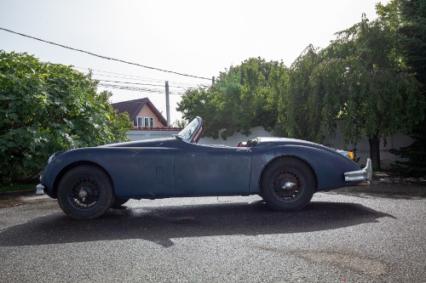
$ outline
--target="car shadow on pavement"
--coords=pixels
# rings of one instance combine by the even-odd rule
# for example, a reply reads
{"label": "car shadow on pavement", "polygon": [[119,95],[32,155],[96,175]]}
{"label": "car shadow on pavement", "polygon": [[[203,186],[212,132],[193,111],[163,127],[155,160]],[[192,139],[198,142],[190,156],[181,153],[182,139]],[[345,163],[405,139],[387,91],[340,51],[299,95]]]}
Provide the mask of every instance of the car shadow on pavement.
{"label": "car shadow on pavement", "polygon": [[10,227],[0,233],[0,246],[44,245],[49,244],[132,239],[141,239],[154,242],[165,247],[172,246],[174,238],[228,235],[256,235],[279,234],[307,232],[328,230],[368,223],[378,222],[378,218],[394,216],[370,209],[360,204],[329,202],[312,202],[304,210],[295,212],[281,212],[269,210],[262,201],[252,203],[233,203],[175,206],[165,206],[153,208],[136,208],[120,210],[111,210],[101,218],[88,221],[79,221],[73,220],[61,213],[57,213],[33,219],[26,223]]}

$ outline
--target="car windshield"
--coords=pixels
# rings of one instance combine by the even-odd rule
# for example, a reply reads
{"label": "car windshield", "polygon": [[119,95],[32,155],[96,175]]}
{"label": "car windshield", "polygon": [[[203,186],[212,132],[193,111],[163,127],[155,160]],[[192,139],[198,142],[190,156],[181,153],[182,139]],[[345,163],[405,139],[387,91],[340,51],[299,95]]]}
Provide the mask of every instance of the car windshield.
{"label": "car windshield", "polygon": [[202,121],[200,117],[196,117],[183,129],[177,134],[178,137],[187,142],[191,142],[193,138],[199,129],[200,129]]}

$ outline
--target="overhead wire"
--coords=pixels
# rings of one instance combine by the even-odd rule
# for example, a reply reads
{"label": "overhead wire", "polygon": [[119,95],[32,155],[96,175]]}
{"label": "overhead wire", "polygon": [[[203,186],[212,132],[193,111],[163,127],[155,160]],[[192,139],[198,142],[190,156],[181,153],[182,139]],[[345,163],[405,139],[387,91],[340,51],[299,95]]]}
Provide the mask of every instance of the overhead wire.
{"label": "overhead wire", "polygon": [[98,86],[114,88],[120,89],[137,90],[149,92],[156,93],[163,93],[163,91],[156,89],[146,88],[134,86],[128,86],[115,84],[105,83],[99,83]]}
{"label": "overhead wire", "polygon": [[118,62],[139,67],[152,70],[173,74],[186,77],[197,78],[195,79],[211,80],[211,78],[179,72],[171,70],[150,66],[117,58],[107,56],[81,49],[58,43],[30,35],[22,33],[9,29],[0,26],[0,30],[34,40],[48,44],[56,46],[70,50],[86,54],[92,56],[107,60]]}
{"label": "overhead wire", "polygon": [[147,81],[158,82],[164,82],[164,80],[141,76],[134,75],[130,74],[126,74],[108,71],[90,68],[88,67],[84,68],[82,67],[72,66],[76,69],[83,70],[87,72],[89,71],[93,74],[94,74],[111,77],[124,78],[130,79]]}
{"label": "overhead wire", "polygon": [[[92,75],[98,78],[92,78],[99,81],[98,86],[106,88],[112,88],[132,91],[156,93],[164,94],[163,90],[133,86],[136,85],[158,87],[164,87],[164,84],[145,83],[148,82],[163,82],[164,80],[139,76],[108,71],[97,69],[72,66],[74,69],[87,70],[92,73]],[[24,37],[36,40],[48,44],[83,53],[103,59],[119,62],[144,68],[178,75],[192,78],[210,80],[210,78],[177,72],[170,70],[149,66],[116,58],[106,56],[54,42],[18,32],[6,28],[0,27],[1,30]],[[208,85],[196,83],[169,81],[169,88],[179,88],[185,90],[196,87],[208,87]],[[117,78],[133,80],[137,82],[111,80],[107,80],[101,77]],[[171,95],[182,95],[183,93],[170,92]]]}
{"label": "overhead wire", "polygon": [[[164,91],[163,91],[156,89],[145,88],[141,87],[131,86],[121,85],[104,83],[100,83],[97,85],[103,87],[107,88],[111,88],[125,90],[143,92],[156,93],[160,94],[164,94]],[[172,95],[182,95],[183,93],[170,92],[169,94]]]}
{"label": "overhead wire", "polygon": [[[131,85],[139,85],[146,86],[161,87],[165,87],[165,85],[163,84],[156,84],[144,83],[125,81],[108,80],[100,79],[95,79],[103,83],[105,82],[108,83],[126,84]],[[174,88],[178,88],[186,90],[187,88],[179,86],[174,86],[170,85],[169,87]]]}
{"label": "overhead wire", "polygon": [[[149,78],[145,77],[125,74],[94,69],[78,67],[74,66],[74,68],[81,70],[89,70],[92,74],[94,77],[94,79],[100,80],[104,80],[102,77],[112,78],[125,79],[141,82],[164,82],[165,80]],[[179,87],[184,87],[188,88],[195,87],[208,87],[208,85],[193,82],[195,83],[175,81],[168,80],[170,85],[179,85]]]}

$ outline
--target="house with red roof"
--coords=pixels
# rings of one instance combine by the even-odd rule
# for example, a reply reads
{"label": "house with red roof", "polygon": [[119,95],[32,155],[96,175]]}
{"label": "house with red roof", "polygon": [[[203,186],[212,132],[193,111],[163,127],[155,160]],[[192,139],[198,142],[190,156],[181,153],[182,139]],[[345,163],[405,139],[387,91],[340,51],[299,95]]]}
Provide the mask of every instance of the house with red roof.
{"label": "house with red roof", "polygon": [[132,128],[127,133],[128,138],[131,140],[139,140],[163,137],[171,136],[178,133],[181,129],[168,126],[167,121],[160,112],[148,98],[140,98],[142,99],[137,99],[113,103],[112,106],[118,113],[127,113],[132,123]]}
{"label": "house with red roof", "polygon": [[119,113],[127,113],[130,119],[133,123],[133,128],[137,129],[141,129],[164,128],[168,128],[167,122],[166,120],[159,111],[152,103],[147,97],[139,99],[124,101],[112,104],[113,108]]}

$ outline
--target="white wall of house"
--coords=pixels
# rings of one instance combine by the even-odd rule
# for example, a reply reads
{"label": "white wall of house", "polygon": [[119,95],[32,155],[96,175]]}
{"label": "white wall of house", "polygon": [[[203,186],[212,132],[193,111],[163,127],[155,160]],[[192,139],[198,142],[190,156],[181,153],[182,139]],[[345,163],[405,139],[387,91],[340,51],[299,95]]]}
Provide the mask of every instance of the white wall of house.
{"label": "white wall of house", "polygon": [[[402,134],[396,134],[381,140],[380,146],[381,154],[382,167],[385,168],[389,167],[391,163],[398,159],[397,157],[389,152],[390,149],[398,149],[401,147],[411,144],[413,140],[409,136]],[[205,144],[221,144],[231,146],[236,146],[241,141],[245,141],[251,138],[260,137],[269,137],[273,135],[261,127],[255,127],[251,129],[251,133],[248,137],[240,133],[236,133],[225,140],[221,139],[216,139],[205,137],[200,139],[200,143]],[[355,146],[352,144],[346,144],[340,131],[337,131],[336,135],[327,139],[324,144],[331,147],[341,149],[352,150]],[[368,138],[363,138],[356,145],[356,150],[357,156],[360,157],[360,163],[365,163],[366,158],[369,156],[369,147]]]}
{"label": "white wall of house", "polygon": [[[383,168],[388,168],[390,165],[392,163],[398,159],[398,157],[388,151],[392,149],[398,149],[402,147],[410,145],[413,141],[411,137],[400,133],[399,133],[381,139],[380,146],[381,164]],[[334,148],[351,149],[356,148],[356,152],[357,156],[361,158],[362,163],[369,155],[369,143],[367,138],[364,138],[358,141],[356,145],[352,144],[346,144],[343,137],[342,133],[339,131],[337,131],[335,136],[329,138],[323,143]]]}
{"label": "white wall of house", "polygon": [[131,130],[126,133],[129,140],[133,141],[138,140],[142,140],[153,139],[157,138],[170,137],[178,133],[178,131],[170,130]]}

